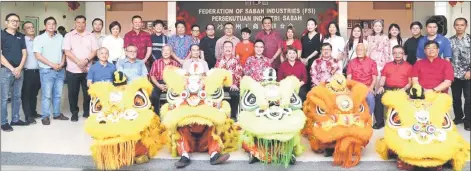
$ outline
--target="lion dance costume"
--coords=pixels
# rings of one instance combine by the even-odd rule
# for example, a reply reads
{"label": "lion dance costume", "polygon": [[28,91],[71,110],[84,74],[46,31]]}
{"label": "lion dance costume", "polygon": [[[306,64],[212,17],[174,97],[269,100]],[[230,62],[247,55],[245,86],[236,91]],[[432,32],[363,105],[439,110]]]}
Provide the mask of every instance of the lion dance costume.
{"label": "lion dance costume", "polygon": [[380,155],[385,160],[392,156],[397,156],[397,165],[399,169],[406,170],[411,170],[417,167],[433,168],[437,170],[442,170],[444,164],[449,163],[453,166],[453,170],[457,171],[462,170],[466,162],[470,156],[470,144],[460,136],[448,113],[452,105],[452,98],[447,94],[431,92],[424,92],[423,88],[418,85],[413,85],[413,87],[406,92],[402,91],[390,91],[385,93],[382,99],[383,104],[388,107],[387,117],[384,138],[379,139],[376,143],[376,150]]}
{"label": "lion dance costume", "polygon": [[163,105],[161,109],[162,124],[164,124],[168,130],[169,140],[169,145],[172,156],[181,156],[180,160],[174,164],[178,168],[183,168],[190,164],[190,160],[189,153],[198,152],[207,152],[210,156],[210,164],[215,165],[225,162],[229,157],[228,152],[237,150],[239,134],[233,121],[230,117],[230,106],[228,102],[224,101],[224,95],[223,86],[227,86],[232,85],[232,76],[231,72],[221,69],[213,69],[205,73],[197,69],[202,67],[196,63],[191,63],[192,69],[188,72],[175,67],[167,67],[164,71],[164,80],[168,88],[166,97],[168,103]]}
{"label": "lion dance costume", "polygon": [[151,157],[155,156],[164,143],[166,138],[164,133],[165,129],[161,127],[159,117],[153,112],[149,97],[153,87],[147,78],[138,78],[127,84],[126,78],[122,72],[116,71],[114,75],[113,83],[107,82],[98,82],[91,85],[88,91],[91,97],[90,108],[91,115],[85,122],[85,131],[92,136],[94,142],[91,148],[93,159],[98,169],[103,170],[113,170],[132,165],[134,162],[139,164],[147,162]]}
{"label": "lion dance costume", "polygon": [[241,100],[240,104],[241,110],[238,119],[243,132],[242,137],[242,146],[245,151],[249,153],[249,163],[253,163],[259,161],[266,163],[280,164],[286,167],[290,164],[294,164],[296,160],[296,156],[300,155],[303,151],[300,132],[306,122],[306,118],[302,110],[302,102],[298,94],[300,83],[296,77],[290,76],[277,83],[275,70],[269,67],[263,72],[264,78],[261,83],[257,82],[250,77],[246,76],[241,80]]}
{"label": "lion dance costume", "polygon": [[303,109],[308,119],[302,134],[307,135],[311,147],[314,152],[319,153],[323,152],[326,157],[333,155],[334,165],[341,165],[342,167],[349,168],[357,165],[360,161],[362,150],[368,144],[373,132],[372,126],[372,121],[366,100],[365,100],[368,93],[368,87],[358,82],[350,80],[346,80],[343,75],[337,74],[332,77],[330,83],[322,83],[311,90],[307,95],[307,99],[304,103]]}

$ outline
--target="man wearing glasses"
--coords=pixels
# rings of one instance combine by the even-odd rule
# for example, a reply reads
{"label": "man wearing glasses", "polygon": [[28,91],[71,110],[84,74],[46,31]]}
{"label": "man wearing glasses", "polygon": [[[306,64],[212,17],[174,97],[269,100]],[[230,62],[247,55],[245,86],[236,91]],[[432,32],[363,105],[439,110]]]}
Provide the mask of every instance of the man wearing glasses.
{"label": "man wearing glasses", "polygon": [[[225,35],[220,38],[216,41],[216,46],[215,53],[216,59],[218,59],[222,57],[223,54],[224,56],[224,42],[228,41],[232,42],[233,45],[237,45],[240,41],[240,39],[233,35],[234,30],[234,24],[229,22],[224,24],[224,31]],[[232,52],[235,56],[235,46],[233,46],[233,48]]]}
{"label": "man wearing glasses", "polygon": [[12,90],[12,118],[11,125],[27,125],[27,123],[20,120],[19,112],[21,103],[20,96],[21,98],[21,90],[23,82],[23,67],[24,67],[27,55],[26,46],[23,34],[17,32],[20,22],[19,24],[20,19],[18,15],[14,13],[11,13],[5,16],[5,21],[6,29],[1,32],[1,66],[0,70],[1,98],[1,129],[8,132],[13,130],[13,129],[8,122],[7,104],[8,94]]}
{"label": "man wearing glasses", "polygon": [[127,58],[118,60],[117,64],[116,65],[117,70],[123,72],[124,74],[128,79],[128,83],[135,79],[139,77],[146,77],[148,73],[148,71],[145,65],[145,62],[141,60],[137,59],[137,55],[138,51],[137,47],[131,44],[126,49],[126,57]]}
{"label": "man wearing glasses", "polygon": [[375,101],[375,109],[374,113],[376,122],[373,126],[373,129],[381,129],[384,125],[384,106],[381,100],[385,92],[385,91],[394,90],[400,89],[404,91],[409,88],[410,88],[411,84],[411,79],[410,75],[412,70],[412,65],[404,61],[404,50],[401,45],[397,45],[392,48],[393,53],[394,61],[390,62],[386,64],[381,72],[381,77],[379,83],[379,87],[376,91]]}
{"label": "man wearing glasses", "polygon": [[199,45],[200,41],[199,37],[200,33],[200,29],[199,25],[195,25],[197,24],[191,26],[192,40],[192,44],[196,44]]}
{"label": "man wearing glasses", "polygon": [[215,66],[216,62],[215,51],[216,40],[219,38],[215,37],[215,32],[214,28],[215,28],[213,24],[208,24],[205,29],[206,29],[206,36],[202,38],[202,39],[199,44],[199,45],[201,52],[201,58],[205,60],[208,64],[209,69],[211,69]]}

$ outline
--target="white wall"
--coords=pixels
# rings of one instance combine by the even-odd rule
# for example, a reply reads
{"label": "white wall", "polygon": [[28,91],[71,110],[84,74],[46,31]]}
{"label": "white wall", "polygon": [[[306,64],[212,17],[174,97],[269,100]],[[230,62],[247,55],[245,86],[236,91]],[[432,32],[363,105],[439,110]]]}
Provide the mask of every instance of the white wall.
{"label": "white wall", "polygon": [[[15,13],[19,15],[21,19],[27,16],[32,16],[39,17],[39,30],[45,29],[44,28],[43,20],[49,16],[53,16],[57,22],[57,26],[64,26],[68,32],[73,27],[74,21],[74,17],[78,15],[85,15],[85,6],[84,2],[80,2],[80,6],[77,10],[73,11],[69,11],[67,3],[63,1],[63,2],[1,2],[0,8],[1,14],[1,27],[4,28],[4,18],[7,14],[11,13]],[[47,11],[45,11],[45,7],[46,3],[47,3]],[[62,15],[66,15],[66,19],[63,19]]]}
{"label": "white wall", "polygon": [[455,30],[453,28],[453,23],[455,19],[461,17],[466,18],[468,22],[467,33],[470,34],[471,34],[471,30],[470,23],[471,22],[470,18],[471,12],[470,14],[471,8],[471,2],[467,1],[466,1],[462,3],[458,3],[454,8],[449,5],[448,11],[449,9],[448,23],[446,23],[450,26],[448,28],[450,32],[449,36],[456,34]]}
{"label": "white wall", "polygon": [[93,31],[92,24],[93,19],[98,18],[102,19],[104,23],[103,22],[103,26],[102,33],[105,33],[108,28],[106,21],[105,16],[106,9],[104,1],[94,1],[90,2],[84,2],[85,4],[85,16],[87,19],[87,25],[86,30],[89,31]]}

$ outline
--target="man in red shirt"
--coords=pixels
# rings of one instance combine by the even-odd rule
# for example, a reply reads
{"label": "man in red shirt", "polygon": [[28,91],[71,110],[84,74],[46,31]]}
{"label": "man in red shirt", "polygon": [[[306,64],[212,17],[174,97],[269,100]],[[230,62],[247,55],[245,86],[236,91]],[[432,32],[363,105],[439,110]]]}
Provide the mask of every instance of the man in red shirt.
{"label": "man in red shirt", "polygon": [[141,31],[142,24],[142,20],[141,16],[137,15],[136,15],[132,17],[132,30],[125,34],[124,39],[124,48],[128,47],[131,44],[135,45],[138,49],[137,54],[137,58],[145,62],[147,69],[149,70],[152,64],[148,60],[152,53],[152,43],[150,34],[145,31]]}
{"label": "man in red shirt", "polygon": [[149,73],[151,80],[155,87],[154,88],[151,97],[151,102],[154,106],[154,112],[159,115],[160,115],[160,97],[162,93],[167,92],[167,87],[164,81],[163,80],[163,73],[164,69],[168,66],[174,66],[179,67],[179,63],[171,58],[172,50],[171,46],[166,45],[162,47],[162,58],[160,58],[153,63],[151,69]]}
{"label": "man in red shirt", "polygon": [[373,126],[373,129],[381,129],[384,125],[384,106],[381,100],[385,91],[400,89],[405,91],[407,89],[411,86],[411,79],[410,75],[412,70],[412,66],[407,62],[404,61],[404,50],[401,45],[397,45],[392,48],[394,59],[395,60],[386,64],[381,72],[381,78],[379,82],[379,87],[376,92],[375,103],[375,109],[374,113],[376,122]]}
{"label": "man in red shirt", "polygon": [[255,40],[261,39],[265,44],[265,49],[263,55],[264,56],[268,58],[272,67],[276,70],[277,70],[279,66],[281,61],[279,57],[282,52],[281,48],[282,38],[280,33],[272,29],[272,23],[273,19],[270,17],[264,17],[262,20],[263,30],[259,32],[255,35]]}
{"label": "man in red shirt", "polygon": [[357,57],[349,62],[347,70],[347,79],[357,81],[364,84],[369,87],[369,92],[366,99],[369,107],[370,113],[373,113],[375,106],[374,92],[374,88],[376,84],[376,79],[378,74],[376,62],[370,58],[366,56],[366,49],[364,43],[358,43],[356,49]]}
{"label": "man in red shirt", "polygon": [[448,90],[451,84],[454,79],[454,71],[451,63],[444,59],[438,57],[439,51],[439,44],[434,41],[427,41],[425,44],[424,49],[427,59],[417,61],[412,70],[412,81],[414,84],[418,83],[427,91],[433,91],[437,92],[448,93]]}

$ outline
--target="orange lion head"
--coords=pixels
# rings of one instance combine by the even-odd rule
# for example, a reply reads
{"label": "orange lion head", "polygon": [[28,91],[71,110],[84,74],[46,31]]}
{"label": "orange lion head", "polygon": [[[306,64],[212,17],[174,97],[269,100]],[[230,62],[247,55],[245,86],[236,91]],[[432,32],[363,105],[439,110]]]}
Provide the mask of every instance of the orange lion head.
{"label": "orange lion head", "polygon": [[307,117],[308,118],[303,132],[304,135],[308,135],[313,150],[317,150],[324,148],[331,147],[335,141],[348,137],[355,137],[355,139],[362,141],[362,145],[368,143],[373,131],[371,126],[372,122],[368,105],[366,101],[366,97],[368,93],[368,88],[364,85],[355,81],[348,80],[347,81],[343,75],[334,75],[329,83],[322,83],[311,90],[307,95],[307,99],[304,103],[303,110]]}

